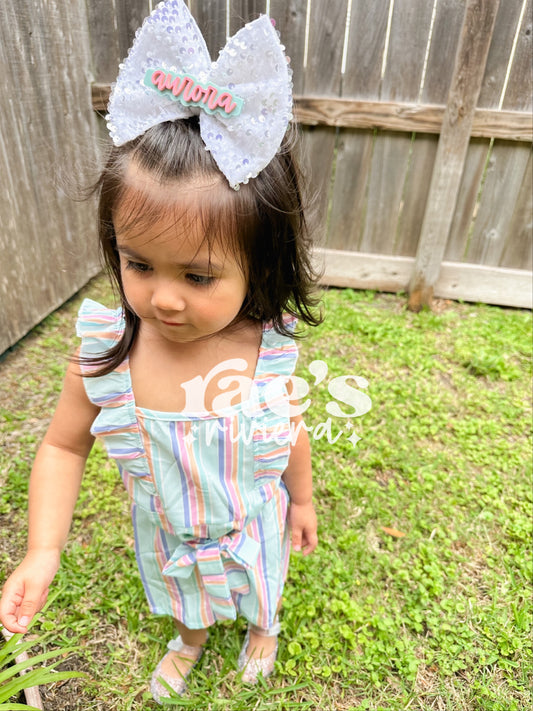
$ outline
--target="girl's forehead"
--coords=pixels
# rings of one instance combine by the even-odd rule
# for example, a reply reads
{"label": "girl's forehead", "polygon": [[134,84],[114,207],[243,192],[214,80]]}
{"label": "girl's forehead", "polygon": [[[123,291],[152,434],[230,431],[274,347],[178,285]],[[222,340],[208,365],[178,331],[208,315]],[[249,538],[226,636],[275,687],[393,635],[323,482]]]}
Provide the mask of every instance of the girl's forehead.
{"label": "girl's forehead", "polygon": [[206,176],[198,175],[185,179],[167,180],[160,179],[156,174],[142,168],[133,160],[129,160],[126,167],[124,177],[124,184],[126,195],[139,196],[150,202],[157,204],[169,205],[178,203],[197,202],[212,199],[216,194],[220,194],[223,183],[221,176],[214,173]]}
{"label": "girl's forehead", "polygon": [[204,252],[208,253],[233,251],[231,247],[234,215],[228,205],[228,198],[224,195],[226,187],[219,175],[195,177],[189,180],[161,181],[147,171],[141,169],[131,160],[124,175],[124,188],[113,213],[113,221],[118,242],[123,246],[129,245],[132,250],[143,246],[160,248],[166,244],[164,251],[175,248],[189,252]]}
{"label": "girl's forehead", "polygon": [[201,224],[220,224],[223,215],[227,218],[231,214],[224,184],[218,175],[196,176],[186,180],[161,180],[149,172],[138,167],[134,161],[130,161],[126,168],[123,178],[123,186],[113,209],[113,222],[116,231],[132,236],[157,222],[161,227],[174,228],[179,230],[188,231],[192,228],[198,229]]}

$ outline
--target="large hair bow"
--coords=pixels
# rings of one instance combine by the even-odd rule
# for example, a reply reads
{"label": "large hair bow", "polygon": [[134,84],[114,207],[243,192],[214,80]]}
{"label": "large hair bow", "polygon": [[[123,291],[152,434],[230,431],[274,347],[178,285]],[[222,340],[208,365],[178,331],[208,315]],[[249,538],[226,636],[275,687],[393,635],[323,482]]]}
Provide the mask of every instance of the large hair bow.
{"label": "large hair bow", "polygon": [[134,42],[113,86],[108,107],[107,124],[114,144],[119,146],[137,137],[154,125],[199,114],[201,137],[221,171],[235,188],[253,178],[272,160],[280,145],[292,115],[291,72],[277,33],[268,17],[264,15],[249,23],[235,34],[221,51],[216,62],[211,61],[205,42],[193,17],[182,0],[169,0],[159,4],[138,30]]}

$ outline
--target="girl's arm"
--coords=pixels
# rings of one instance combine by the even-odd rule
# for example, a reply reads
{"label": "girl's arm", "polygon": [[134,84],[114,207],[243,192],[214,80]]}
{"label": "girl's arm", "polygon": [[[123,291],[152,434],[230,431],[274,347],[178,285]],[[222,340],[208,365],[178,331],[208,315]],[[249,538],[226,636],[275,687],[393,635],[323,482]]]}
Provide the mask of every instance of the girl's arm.
{"label": "girl's arm", "polygon": [[67,371],[63,389],[51,424],[37,453],[30,478],[29,497],[29,522],[28,545],[26,556],[5,584],[0,604],[0,620],[9,631],[16,632],[25,632],[32,617],[44,605],[50,585],[59,567],[60,553],[66,541],[86,461],[94,440],[89,428],[100,410],[88,400],[78,366],[70,365]]}
{"label": "girl's arm", "polygon": [[303,425],[303,418],[299,415],[291,419],[291,426],[298,435],[296,441],[292,446],[288,465],[282,477],[290,496],[290,505],[288,517],[294,550],[298,551],[302,550],[303,555],[308,555],[317,547],[317,521],[312,499],[312,476],[310,446],[307,431]]}

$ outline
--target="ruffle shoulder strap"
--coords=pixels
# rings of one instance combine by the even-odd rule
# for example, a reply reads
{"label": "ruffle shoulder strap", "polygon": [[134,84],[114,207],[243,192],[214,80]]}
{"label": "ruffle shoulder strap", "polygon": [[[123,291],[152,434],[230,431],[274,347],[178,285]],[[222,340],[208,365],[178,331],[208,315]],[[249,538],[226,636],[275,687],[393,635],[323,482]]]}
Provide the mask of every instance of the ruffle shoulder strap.
{"label": "ruffle shoulder strap", "polygon": [[[294,371],[298,355],[298,348],[293,338],[280,334],[269,324],[264,329],[262,344],[261,359],[261,376],[269,373],[273,375],[281,375],[290,376]],[[296,331],[297,319],[287,314],[284,318],[284,325],[292,332]]]}
{"label": "ruffle shoulder strap", "polygon": [[85,299],[80,307],[76,326],[77,334],[82,340],[81,355],[89,357],[101,355],[110,349],[120,338],[124,330],[124,321],[121,308],[115,309],[110,309],[91,299]]}
{"label": "ruffle shoulder strap", "polygon": [[[89,376],[98,366],[87,363],[84,359],[97,357],[103,355],[120,340],[124,330],[124,321],[121,308],[115,309],[110,309],[90,299],[85,299],[81,306],[76,326],[77,334],[81,339],[80,355],[82,375]],[[129,377],[123,366],[119,367],[107,375],[95,377],[84,377],[84,383],[89,399],[100,407],[104,407],[118,400],[123,400],[130,389],[130,382]]]}

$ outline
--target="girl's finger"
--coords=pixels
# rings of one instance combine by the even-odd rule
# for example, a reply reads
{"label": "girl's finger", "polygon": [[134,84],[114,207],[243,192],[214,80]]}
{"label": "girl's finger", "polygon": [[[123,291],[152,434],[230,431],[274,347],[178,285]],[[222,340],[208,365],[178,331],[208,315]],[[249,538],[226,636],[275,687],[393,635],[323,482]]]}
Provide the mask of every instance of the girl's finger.
{"label": "girl's finger", "polygon": [[301,532],[299,531],[294,531],[293,529],[292,536],[292,545],[293,549],[297,552],[301,551],[302,545],[302,539]]}

